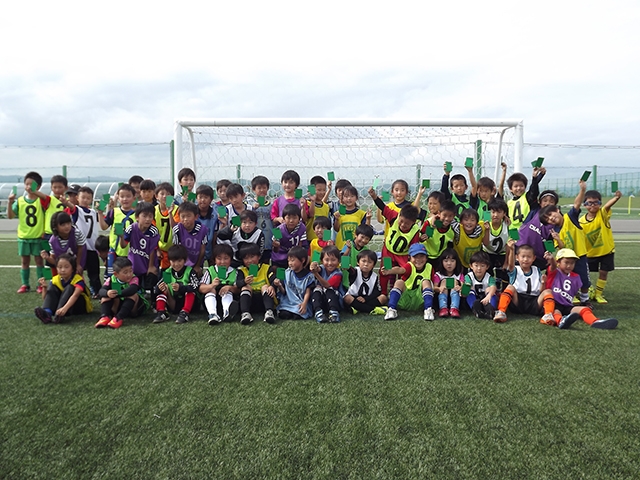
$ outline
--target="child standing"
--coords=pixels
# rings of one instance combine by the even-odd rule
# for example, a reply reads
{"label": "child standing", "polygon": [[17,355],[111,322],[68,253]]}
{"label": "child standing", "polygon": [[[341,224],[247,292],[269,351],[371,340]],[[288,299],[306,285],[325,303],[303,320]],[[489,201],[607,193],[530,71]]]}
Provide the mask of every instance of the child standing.
{"label": "child standing", "polygon": [[362,250],[357,256],[357,267],[349,270],[349,287],[344,297],[344,303],[352,308],[353,313],[362,312],[375,315],[383,315],[387,312],[386,304],[388,300],[386,296],[381,294],[380,288],[377,274],[373,270],[377,262],[377,257],[376,253],[370,250]]}
{"label": "child standing", "polygon": [[304,224],[301,220],[301,213],[297,204],[287,204],[283,210],[283,223],[274,228],[274,233],[277,229],[281,238],[277,239],[275,235],[272,241],[272,265],[280,267],[284,267],[289,263],[288,258],[288,252],[292,247],[300,246],[304,248],[306,253],[308,246],[308,242],[306,236],[306,228]]}
{"label": "child standing", "polygon": [[511,223],[511,228],[519,229],[527,217],[530,211],[539,208],[537,201],[539,193],[539,184],[546,172],[546,169],[542,167],[533,169],[532,182],[529,191],[525,193],[528,181],[526,176],[521,173],[515,173],[508,178],[507,183],[509,189],[513,196],[513,198],[507,202],[509,210],[509,216]]}
{"label": "child standing", "polygon": [[438,316],[442,318],[449,316],[453,318],[460,318],[460,310],[461,287],[464,282],[462,271],[462,266],[459,260],[457,253],[454,249],[446,249],[440,257],[432,279],[434,293],[438,294],[439,311]]}
{"label": "child standing", "polygon": [[170,319],[167,311],[171,313],[179,313],[175,323],[182,324],[188,322],[191,311],[197,311],[199,304],[196,300],[196,294],[199,284],[197,276],[193,268],[185,265],[189,253],[183,245],[174,245],[169,248],[168,255],[170,267],[163,271],[162,277],[155,288],[157,315],[152,323],[162,323]]}
{"label": "child standing", "polygon": [[243,274],[232,267],[231,262],[233,255],[233,250],[229,245],[219,244],[214,247],[213,252],[215,264],[204,270],[199,287],[199,292],[204,294],[204,303],[208,313],[208,326],[217,325],[224,321],[231,321],[238,311],[238,302],[235,298],[240,293],[240,289],[245,285]]}
{"label": "child standing", "polygon": [[383,319],[390,320],[397,318],[397,309],[413,311],[423,308],[424,312],[423,319],[431,322],[435,317],[432,306],[433,300],[433,292],[431,280],[432,267],[427,261],[427,253],[424,245],[417,243],[409,246],[409,262],[403,267],[394,267],[402,277],[396,281],[389,295],[388,311]]}
{"label": "child standing", "polygon": [[129,246],[128,257],[132,264],[134,275],[139,279],[141,290],[149,290],[153,291],[154,286],[158,283],[158,273],[157,250],[159,239],[159,233],[157,229],[153,224],[155,209],[151,203],[145,202],[139,202],[136,207],[135,214],[136,222],[127,227],[121,240],[121,246]]}
{"label": "child standing", "polygon": [[76,273],[76,258],[66,253],[58,256],[56,264],[57,274],[52,279],[47,287],[44,277],[39,279],[39,283],[47,292],[43,291],[44,305],[35,309],[35,316],[44,323],[60,323],[67,316],[74,314],[83,314],[92,312],[92,307],[89,291],[81,275]]}
{"label": "child standing", "polygon": [[176,223],[174,217],[177,212],[178,206],[172,202],[167,202],[168,197],[173,198],[174,192],[173,186],[169,182],[164,182],[157,186],[155,192],[157,203],[155,208],[154,223],[158,231],[159,235],[158,249],[159,265],[162,270],[169,268],[168,250],[173,244],[173,237],[172,230]]}
{"label": "child standing", "polygon": [[226,207],[229,203],[227,198],[226,193],[227,188],[232,182],[226,179],[220,179],[216,184],[216,190],[219,200],[215,204],[216,207],[222,206]]}
{"label": "child standing", "polygon": [[277,309],[279,318],[284,319],[307,319],[313,316],[310,301],[312,292],[315,286],[314,276],[307,267],[308,258],[306,247],[296,246],[289,250],[287,254],[288,268],[285,273],[285,278],[284,282],[277,278],[273,280],[273,284],[277,291],[279,303]]}
{"label": "child standing", "polygon": [[[476,210],[468,208],[460,212],[460,223],[454,221],[451,228],[454,232],[454,248],[458,254],[463,267],[469,268],[470,264],[470,260],[473,254],[481,251],[484,237],[484,223],[479,225],[479,216]],[[492,267],[490,262],[489,268]]]}
{"label": "child standing", "polygon": [[[392,184],[390,193],[394,200],[384,205],[393,211],[398,212],[406,205],[411,203],[405,199],[409,192],[409,187],[407,182],[401,179],[397,179]],[[384,235],[387,236],[390,226],[383,215],[383,209],[377,209],[377,221],[382,224],[384,224]]]}
{"label": "child standing", "polygon": [[501,199],[493,199],[488,202],[487,208],[490,215],[490,221],[485,223],[483,243],[483,250],[488,254],[491,261],[491,267],[490,272],[496,279],[498,291],[502,291],[505,286],[509,283],[509,278],[506,272],[507,268],[506,259],[506,249],[509,238],[509,228],[507,220],[508,208],[506,202]]}
{"label": "child standing", "polygon": [[203,225],[197,220],[198,212],[198,207],[194,204],[190,202],[183,202],[178,208],[178,214],[180,218],[180,223],[176,224],[173,229],[173,243],[179,245],[184,245],[188,252],[187,266],[192,266],[198,276],[202,276],[203,265],[208,237],[207,227]]}
{"label": "child standing", "polygon": [[520,239],[516,242],[516,246],[525,245],[531,246],[534,250],[535,258],[534,265],[542,270],[546,270],[546,262],[544,258],[545,249],[544,245],[544,241],[552,238],[553,225],[546,225],[541,222],[540,217],[540,209],[550,205],[557,205],[559,200],[557,193],[552,190],[546,190],[541,192],[538,198],[538,202],[539,208],[531,210],[519,230]]}
{"label": "child standing", "polygon": [[207,243],[205,247],[205,258],[210,266],[214,263],[212,255],[213,247],[217,242],[216,236],[219,226],[218,213],[212,206],[214,196],[212,187],[208,185],[200,185],[196,191],[196,203],[198,207],[198,219],[202,225],[207,228]]}
{"label": "child standing", "polygon": [[119,257],[114,260],[113,267],[113,273],[106,281],[99,292],[101,307],[101,317],[95,325],[96,328],[103,328],[108,327],[113,329],[117,329],[121,327],[124,319],[131,317],[136,317],[142,315],[148,306],[143,295],[139,295],[140,289],[138,278],[134,276],[132,263],[127,257]]}
{"label": "child standing", "polygon": [[257,226],[262,231],[265,240],[264,249],[261,259],[261,263],[269,263],[271,258],[272,244],[272,236],[273,224],[271,220],[271,202],[268,198],[268,194],[270,185],[269,180],[265,177],[260,175],[252,178],[251,185],[254,197],[253,209],[256,213],[257,217]]}
{"label": "child standing", "polygon": [[50,181],[51,191],[49,207],[45,210],[45,239],[48,241],[53,232],[51,226],[51,220],[54,214],[62,211],[66,208],[73,209],[73,204],[68,201],[65,195],[68,188],[68,182],[66,177],[62,175],[53,175]]}
{"label": "child standing", "polygon": [[176,196],[175,201],[178,205],[189,201],[189,194],[193,192],[196,180],[195,172],[191,169],[186,167],[181,169],[178,173],[178,181],[181,188],[180,196]]}
{"label": "child standing", "polygon": [[614,261],[615,245],[610,223],[611,209],[623,195],[620,191],[616,191],[613,197],[602,207],[602,198],[600,193],[594,190],[590,190],[585,193],[584,205],[587,211],[579,220],[584,231],[587,243],[587,256],[589,271],[598,271],[599,275],[595,289],[590,289],[590,298],[600,304],[609,303],[603,296],[603,292],[606,285],[609,272],[614,270]]}
{"label": "child standing", "polygon": [[495,280],[488,272],[490,265],[490,260],[488,256],[485,252],[478,251],[471,256],[470,263],[471,270],[465,277],[465,283],[471,287],[469,294],[466,298],[468,305],[477,318],[482,318],[493,319],[495,315],[495,310],[497,307],[497,301]]}
{"label": "child standing", "polygon": [[306,223],[308,216],[308,206],[306,202],[300,198],[296,198],[295,192],[298,188],[300,184],[300,177],[298,173],[292,170],[286,170],[281,177],[281,183],[283,191],[283,195],[277,198],[273,203],[271,211],[271,217],[274,227],[284,223],[284,208],[290,204],[296,205],[300,209],[302,222]]}
{"label": "child standing", "polygon": [[340,267],[341,258],[340,251],[334,246],[327,246],[322,249],[321,256],[322,266],[315,262],[311,262],[310,269],[316,280],[316,286],[313,291],[311,300],[317,323],[340,323],[340,317],[339,313],[342,309],[342,298],[344,295],[342,288],[342,280],[343,276]]}
{"label": "child standing", "polygon": [[597,319],[590,308],[586,306],[573,306],[572,300],[582,286],[581,277],[573,271],[579,258],[573,250],[566,248],[557,251],[555,258],[549,252],[545,252],[545,257],[549,263],[547,274],[546,288],[551,290],[555,303],[554,318],[559,329],[567,329],[580,318],[593,328],[604,329],[615,329],[618,324],[618,320],[614,318]]}
{"label": "child standing", "polygon": [[120,207],[115,207],[114,198],[110,199],[106,216],[104,216],[102,211],[98,210],[102,230],[109,230],[110,249],[107,264],[107,274],[111,276],[113,264],[116,257],[126,257],[128,254],[128,247],[121,247],[120,241],[125,229],[134,222],[134,214],[135,210],[132,207],[136,194],[134,188],[127,184],[122,184],[118,189],[115,196],[120,204]]}
{"label": "child standing", "polygon": [[[239,270],[244,274],[245,286],[241,289],[240,299],[241,323],[245,325],[249,324],[254,321],[251,312],[256,311],[264,311],[264,321],[272,325],[275,321],[275,317],[274,313],[276,292],[273,286],[271,285],[275,276],[275,272],[270,267],[268,263],[261,262],[261,253],[259,247],[255,244],[247,244],[241,247],[238,253],[244,265]],[[254,274],[251,273],[254,268],[255,270]]]}
{"label": "child standing", "polygon": [[[312,241],[317,238],[315,231],[315,221],[319,218],[329,218],[330,212],[329,205],[324,200],[327,193],[327,182],[322,176],[314,176],[310,179],[310,183],[315,189],[315,195],[310,195],[307,202],[309,217],[306,223],[308,240]],[[322,236],[318,238],[322,241]]]}
{"label": "child standing", "polygon": [[95,242],[99,235],[99,220],[97,212],[93,208],[93,203],[94,193],[92,189],[85,186],[78,189],[78,205],[72,210],[72,220],[78,230],[84,234],[86,239],[85,246],[85,269],[88,275],[90,288],[91,292],[96,296],[101,286],[100,273],[100,259],[95,246]]}
{"label": "child standing", "polygon": [[[30,291],[30,260],[33,255],[36,266],[37,278],[43,277],[44,262],[41,253],[45,228],[45,213],[50,203],[50,197],[41,192],[42,177],[36,172],[28,172],[24,178],[25,195],[21,196],[15,202],[17,194],[14,188],[8,199],[8,219],[17,218],[19,220],[17,233],[18,237],[18,252],[21,258],[21,286],[16,293],[26,293]],[[38,293],[42,292],[43,288],[39,284],[37,288]]]}
{"label": "child standing", "polygon": [[157,187],[154,181],[150,179],[144,179],[140,184],[140,197],[139,201],[151,203],[155,209],[156,204],[157,206],[157,201],[155,196],[155,192]]}
{"label": "child standing", "polygon": [[428,253],[428,259],[429,263],[435,266],[442,253],[448,248],[453,248],[454,234],[452,227],[452,223],[455,218],[456,207],[453,202],[446,200],[439,204],[439,212],[435,213],[431,213],[427,221],[422,224],[421,231],[420,240],[425,246]]}
{"label": "child standing", "polygon": [[356,188],[352,186],[346,186],[342,192],[342,203],[344,206],[344,213],[340,213],[340,210],[334,214],[334,229],[336,232],[335,244],[338,249],[342,250],[348,237],[354,238],[356,229],[359,225],[370,224],[372,212],[366,212],[358,207],[357,203],[358,199],[358,192]]}
{"label": "child standing", "polygon": [[[450,172],[447,168],[447,164],[445,162],[444,167],[445,172],[442,179],[441,192],[445,195],[445,199],[453,202],[456,207],[456,218],[461,220],[460,216],[463,210],[470,208],[470,203],[466,193],[468,187],[466,177],[461,174],[456,174],[450,177]],[[472,185],[472,191],[475,195],[476,189],[476,181],[474,176],[472,167],[465,167],[468,173],[468,176]]]}

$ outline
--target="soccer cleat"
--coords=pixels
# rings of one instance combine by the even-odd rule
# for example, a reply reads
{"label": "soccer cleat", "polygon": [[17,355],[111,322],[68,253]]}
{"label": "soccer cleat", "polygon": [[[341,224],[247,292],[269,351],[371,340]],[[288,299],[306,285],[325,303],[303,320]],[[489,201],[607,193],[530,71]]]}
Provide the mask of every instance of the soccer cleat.
{"label": "soccer cleat", "polygon": [[482,318],[483,314],[483,308],[482,303],[478,300],[477,300],[473,303],[472,307],[472,311],[476,318]]}
{"label": "soccer cleat", "polygon": [[264,322],[268,323],[269,324],[274,324],[275,322],[275,317],[273,311],[270,309],[266,311],[264,317]]}
{"label": "soccer cleat", "polygon": [[398,314],[396,309],[394,308],[389,307],[386,314],[385,315],[384,320],[392,320],[397,318]]}
{"label": "soccer cleat", "polygon": [[594,300],[596,295],[596,292],[594,287],[592,286],[590,286],[588,290],[589,299],[592,300]]}
{"label": "soccer cleat", "polygon": [[315,316],[317,323],[328,323],[328,321],[323,311],[318,311],[320,312],[316,312]]}
{"label": "soccer cleat", "polygon": [[425,308],[423,317],[425,321],[433,321],[435,318],[435,313],[433,308],[430,307],[426,309]]}
{"label": "soccer cleat", "polygon": [[161,310],[163,311],[159,311],[157,315],[154,319],[152,323],[157,324],[170,320],[170,316],[165,312],[167,311]]}
{"label": "soccer cleat", "polygon": [[452,307],[449,312],[450,317],[453,318],[460,318],[460,313],[458,309],[454,307]]}
{"label": "soccer cleat", "polygon": [[485,307],[485,312],[484,317],[491,320],[492,319],[494,318],[495,314],[495,308],[489,304]]}
{"label": "soccer cleat", "polygon": [[55,315],[52,320],[52,323],[58,324],[65,320],[63,315]]}
{"label": "soccer cleat", "polygon": [[547,313],[540,319],[540,323],[546,325],[555,327],[556,326],[556,322],[554,317],[552,313]]}
{"label": "soccer cleat", "polygon": [[211,326],[217,325],[221,323],[222,321],[218,315],[216,314],[210,314],[208,317],[208,325]]}
{"label": "soccer cleat", "polygon": [[376,306],[370,313],[370,315],[384,315],[387,313],[388,309],[388,307],[384,306]]}
{"label": "soccer cleat", "polygon": [[444,318],[449,316],[449,310],[446,308],[441,308],[439,311],[438,315],[440,318]]}
{"label": "soccer cleat", "polygon": [[178,315],[175,322],[177,324],[183,324],[188,322],[189,320],[189,315],[185,310],[181,310]]}
{"label": "soccer cleat", "polygon": [[40,307],[36,307],[34,311],[36,317],[42,321],[42,323],[47,324],[51,322],[52,321],[52,317],[51,316],[47,311]]}
{"label": "soccer cleat", "polygon": [[608,304],[608,301],[601,295],[597,295],[592,299],[598,304]]}
{"label": "soccer cleat", "polygon": [[500,310],[497,310],[494,315],[493,320],[494,322],[499,323],[503,323],[507,321],[507,317],[506,313]]}
{"label": "soccer cleat", "polygon": [[249,312],[244,312],[243,314],[242,312],[240,323],[243,325],[248,325],[253,322],[253,318]]}
{"label": "soccer cleat", "polygon": [[330,323],[340,323],[341,319],[338,311],[333,310],[329,312],[329,318],[328,316],[329,322]]}
{"label": "soccer cleat", "polygon": [[40,285],[38,285],[36,289],[36,292],[41,295],[44,290],[42,286]]}
{"label": "soccer cleat", "polygon": [[570,328],[571,325],[581,318],[579,313],[570,313],[570,314],[563,316],[558,324],[558,328],[561,329],[566,329]]}
{"label": "soccer cleat", "polygon": [[122,326],[123,320],[115,317],[113,317],[109,323],[107,325],[109,328],[116,329],[120,328]]}
{"label": "soccer cleat", "polygon": [[31,292],[30,291],[30,286],[26,285],[22,285],[17,291],[16,293],[20,294],[25,293]]}
{"label": "soccer cleat", "polygon": [[107,327],[107,326],[111,320],[111,318],[107,316],[102,316],[95,325],[95,328],[103,328]]}
{"label": "soccer cleat", "polygon": [[579,295],[577,295],[573,298],[572,303],[575,305],[581,305],[582,302],[581,301]]}
{"label": "soccer cleat", "polygon": [[232,301],[229,307],[229,309],[224,311],[222,321],[231,321],[235,316],[238,312],[238,304],[236,301]]}
{"label": "soccer cleat", "polygon": [[600,319],[593,322],[591,326],[592,328],[603,329],[614,329],[616,328],[618,324],[618,320],[614,318],[607,318],[605,319]]}

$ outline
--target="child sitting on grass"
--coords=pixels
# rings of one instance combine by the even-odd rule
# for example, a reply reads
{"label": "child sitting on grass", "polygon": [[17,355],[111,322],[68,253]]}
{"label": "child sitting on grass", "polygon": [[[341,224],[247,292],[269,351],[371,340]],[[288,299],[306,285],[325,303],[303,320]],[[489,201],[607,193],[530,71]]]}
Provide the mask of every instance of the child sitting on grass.
{"label": "child sitting on grass", "polygon": [[449,317],[460,318],[460,313],[461,287],[464,282],[462,271],[462,267],[457,252],[453,249],[449,248],[442,253],[432,278],[434,294],[438,293],[439,318]]}
{"label": "child sitting on grass", "polygon": [[385,315],[388,307],[384,307],[388,300],[386,296],[381,294],[381,292],[378,280],[378,276],[373,270],[377,262],[377,257],[376,253],[370,250],[361,250],[357,256],[357,267],[349,269],[349,287],[343,299],[345,304],[351,307],[354,314],[361,312],[376,315]]}
{"label": "child sitting on grass", "polygon": [[253,322],[252,312],[265,312],[263,321],[272,325],[275,321],[275,317],[274,313],[276,292],[272,284],[275,277],[275,270],[271,269],[269,264],[261,262],[261,255],[260,248],[255,244],[245,244],[238,250],[238,255],[244,265],[238,269],[244,276],[245,286],[241,289],[240,298],[241,324],[246,325]]}
{"label": "child sitting on grass", "polygon": [[208,326],[217,325],[224,321],[231,321],[238,311],[238,302],[236,298],[245,283],[242,274],[231,266],[231,261],[233,257],[233,250],[228,244],[217,244],[213,250],[215,265],[206,268],[199,284],[199,292],[204,294],[204,303],[208,313]]}
{"label": "child sitting on grass", "polygon": [[465,276],[465,283],[469,285],[471,289],[466,299],[468,305],[477,318],[482,318],[493,319],[495,315],[495,310],[497,307],[497,301],[495,280],[488,272],[490,265],[490,259],[486,253],[480,251],[473,254],[470,260],[470,267],[471,271]]}
{"label": "child sitting on grass", "polygon": [[65,253],[58,256],[56,260],[57,275],[53,276],[48,286],[44,278],[39,278],[39,285],[47,289],[43,293],[44,302],[42,307],[36,307],[35,312],[36,317],[44,323],[59,323],[64,320],[66,316],[89,313],[93,311],[90,297],[90,293],[81,275],[76,272],[76,258],[69,254]]}
{"label": "child sitting on grass", "polygon": [[148,306],[144,296],[139,294],[140,290],[139,279],[134,276],[132,262],[126,257],[118,257],[114,260],[113,267],[113,273],[107,280],[99,291],[101,306],[101,317],[95,325],[96,328],[103,328],[108,327],[113,329],[117,329],[121,327],[124,319],[131,317],[136,317],[142,315]]}
{"label": "child sitting on grass", "polygon": [[316,286],[312,294],[311,300],[317,323],[340,323],[340,317],[339,313],[342,309],[342,298],[344,294],[342,287],[342,283],[343,275],[340,269],[341,259],[340,251],[334,246],[328,246],[323,248],[320,257],[321,265],[316,262],[311,262],[310,267],[310,271],[314,274],[316,281]]}
{"label": "child sitting on grass", "polygon": [[155,287],[157,317],[152,322],[157,324],[171,319],[167,312],[178,313],[175,323],[182,324],[188,322],[191,311],[197,311],[199,304],[196,294],[199,285],[198,278],[193,268],[185,265],[189,253],[183,245],[173,245],[168,249],[169,268],[164,270],[161,279]]}
{"label": "child sitting on grass", "polygon": [[313,314],[310,301],[312,292],[315,286],[314,276],[306,266],[308,261],[307,249],[301,246],[297,246],[290,249],[287,254],[289,268],[285,272],[285,280],[283,281],[277,278],[273,280],[273,284],[277,291],[279,303],[277,308],[278,312],[278,316],[282,319],[306,319],[311,318]]}

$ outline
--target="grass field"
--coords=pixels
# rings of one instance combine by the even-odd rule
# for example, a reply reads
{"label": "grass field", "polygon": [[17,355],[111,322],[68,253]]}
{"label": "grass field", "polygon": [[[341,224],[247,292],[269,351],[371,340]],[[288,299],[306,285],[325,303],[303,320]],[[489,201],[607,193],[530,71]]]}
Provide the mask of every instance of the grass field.
{"label": "grass field", "polygon": [[[636,312],[639,270],[615,270],[605,292],[611,304],[595,307],[598,316],[617,316],[621,324],[615,331],[594,331],[581,322],[565,332],[541,325],[534,318],[511,316],[506,325],[476,319],[424,321],[407,315],[391,323],[378,318],[348,317],[339,325],[318,325],[311,321],[288,321],[272,326],[257,322],[248,328],[237,323],[208,328],[202,316],[187,325],[152,325],[150,316],[131,321],[118,331],[93,329],[97,315],[76,318],[60,325],[43,325],[31,314],[40,301],[36,294],[18,295],[19,269],[1,268],[0,289],[5,295],[0,307],[0,478],[577,478],[636,478],[640,469],[640,401],[638,397],[640,327]],[[637,243],[618,243],[616,266],[640,267]],[[0,265],[18,264],[15,241],[0,241]]]}

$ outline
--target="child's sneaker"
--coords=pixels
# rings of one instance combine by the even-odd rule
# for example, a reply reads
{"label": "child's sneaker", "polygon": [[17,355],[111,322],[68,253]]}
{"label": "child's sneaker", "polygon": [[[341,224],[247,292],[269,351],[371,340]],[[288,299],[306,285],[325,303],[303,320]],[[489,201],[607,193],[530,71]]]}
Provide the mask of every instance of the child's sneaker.
{"label": "child's sneaker", "polygon": [[16,293],[20,294],[25,293],[31,292],[30,291],[30,286],[26,285],[22,285],[17,291]]}
{"label": "child's sneaker", "polygon": [[494,318],[495,314],[495,308],[489,304],[485,307],[485,317],[483,318],[486,318],[490,320]]}
{"label": "child's sneaker", "polygon": [[597,304],[608,304],[608,301],[601,295],[595,295],[593,299]]}
{"label": "child's sneaker", "polygon": [[376,306],[370,313],[370,315],[384,315],[387,313],[388,309],[388,307],[384,306]]}
{"label": "child's sneaker", "polygon": [[177,324],[183,324],[188,322],[189,320],[189,315],[185,310],[181,310],[179,313],[175,322]]}
{"label": "child's sneaker", "polygon": [[477,300],[473,303],[472,307],[472,311],[476,318],[482,318],[483,314],[483,307],[482,303],[478,300]]}
{"label": "child's sneaker", "polygon": [[264,322],[271,324],[275,323],[275,317],[273,311],[270,309],[266,311],[264,317]]}
{"label": "child's sneaker", "polygon": [[210,314],[208,317],[208,325],[211,326],[217,325],[221,323],[222,320],[220,318],[217,314]]}
{"label": "child's sneaker", "polygon": [[434,310],[434,309],[430,307],[426,309],[425,308],[423,317],[425,321],[432,321],[435,319]]}
{"label": "child's sneaker", "polygon": [[493,321],[497,323],[503,323],[507,321],[507,317],[506,313],[500,310],[497,310],[493,318]]}
{"label": "child's sneaker", "polygon": [[109,323],[108,322],[107,326],[113,329],[117,329],[121,327],[123,323],[123,320],[115,317],[113,317]]}
{"label": "child's sneaker", "polygon": [[64,321],[64,315],[54,315],[52,319],[52,323],[57,324],[62,323],[60,322]]}
{"label": "child's sneaker", "polygon": [[338,311],[330,311],[329,314],[329,322],[332,323],[340,323],[340,316]]}
{"label": "child's sneaker", "polygon": [[170,316],[165,312],[167,311],[161,310],[163,311],[159,311],[157,315],[154,319],[152,323],[157,324],[170,320]]}
{"label": "child's sneaker", "polygon": [[95,328],[103,328],[107,327],[107,326],[111,320],[111,318],[107,316],[102,316],[95,325]]}
{"label": "child's sneaker", "polygon": [[574,323],[579,319],[581,318],[579,314],[580,313],[570,313],[570,314],[563,316],[558,324],[558,328],[561,329],[567,329]]}
{"label": "child's sneaker", "polygon": [[458,308],[452,307],[449,311],[449,313],[450,317],[455,318],[460,318],[460,313]]}
{"label": "child's sneaker", "polygon": [[386,314],[385,315],[384,320],[392,320],[397,318],[398,314],[396,309],[389,307]]}
{"label": "child's sneaker", "polygon": [[319,311],[315,313],[315,318],[318,324],[319,323],[328,323],[328,321],[323,311]]}
{"label": "child's sneaker", "polygon": [[232,301],[230,305],[228,310],[223,311],[223,314],[222,321],[230,321],[234,318],[238,311],[238,304],[236,301]]}
{"label": "child's sneaker", "polygon": [[438,313],[438,315],[440,318],[444,318],[449,316],[449,310],[446,308],[441,308]]}
{"label": "child's sneaker", "polygon": [[572,303],[575,305],[581,305],[581,303],[582,303],[580,299],[579,294],[578,294],[572,299]]}
{"label": "child's sneaker", "polygon": [[550,313],[546,313],[548,314],[544,314],[542,318],[540,319],[540,323],[543,324],[554,327],[556,326],[556,322],[554,316]]}
{"label": "child's sneaker", "polygon": [[40,307],[36,307],[34,311],[36,317],[42,321],[42,323],[47,324],[51,322],[52,321],[52,317],[51,316],[47,311]]}
{"label": "child's sneaker", "polygon": [[253,318],[249,312],[244,312],[243,314],[242,312],[240,323],[243,325],[248,325],[253,322]]}
{"label": "child's sneaker", "polygon": [[589,299],[592,300],[594,300],[596,295],[596,292],[594,287],[592,286],[590,286],[588,290]]}
{"label": "child's sneaker", "polygon": [[618,324],[618,320],[614,318],[607,318],[605,319],[600,319],[595,321],[591,326],[592,328],[603,329],[614,329],[616,328]]}
{"label": "child's sneaker", "polygon": [[36,292],[41,295],[44,290],[44,288],[40,285],[38,285],[36,289]]}

